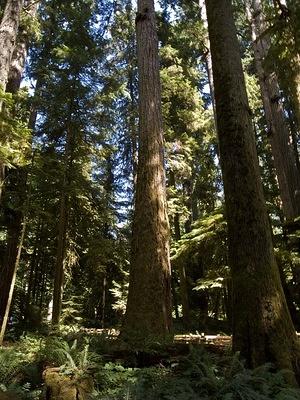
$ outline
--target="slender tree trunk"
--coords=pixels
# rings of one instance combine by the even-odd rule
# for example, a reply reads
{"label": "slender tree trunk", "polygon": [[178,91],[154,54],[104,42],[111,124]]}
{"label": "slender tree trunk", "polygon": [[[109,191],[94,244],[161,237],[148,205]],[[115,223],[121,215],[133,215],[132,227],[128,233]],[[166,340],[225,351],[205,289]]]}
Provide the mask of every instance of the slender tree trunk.
{"label": "slender tree trunk", "polygon": [[138,139],[136,121],[136,108],[135,99],[136,97],[134,91],[134,74],[133,70],[130,70],[129,75],[129,81],[130,105],[130,109],[129,126],[131,143],[132,153],[132,167],[133,179],[134,189],[136,188],[137,178],[138,153]]}
{"label": "slender tree trunk", "polygon": [[105,325],[105,315],[106,301],[107,279],[105,275],[103,278],[102,296],[102,300],[101,321],[101,325],[103,329]]}
{"label": "slender tree trunk", "polygon": [[11,303],[12,301],[15,284],[18,269],[21,256],[22,248],[26,230],[26,219],[24,219],[22,230],[19,243],[17,255],[15,262],[12,280],[11,280],[9,293],[8,297],[5,311],[4,316],[2,322],[0,333],[0,346],[2,346],[3,341],[6,329],[10,311]]}
{"label": "slender tree trunk", "polygon": [[154,0],[139,0],[136,21],[138,68],[139,78],[139,153],[135,204],[132,239],[132,249],[128,300],[125,318],[121,333],[124,340],[134,345],[143,347],[147,343],[159,338],[163,340],[167,338],[171,330],[171,276],[169,254],[169,227],[166,206],[165,177],[163,153],[163,140],[158,51],[158,42],[155,19]]}
{"label": "slender tree trunk", "polygon": [[292,75],[292,81],[290,85],[294,108],[298,123],[298,127],[300,128],[300,32],[299,28],[300,10],[299,2],[294,0],[287,0],[286,3],[288,9],[288,13],[289,17],[287,20],[294,37],[294,47],[293,51],[294,55],[290,60]]}
{"label": "slender tree trunk", "polygon": [[[205,61],[209,87],[213,111],[215,127],[216,129],[217,120],[216,109],[214,93],[213,75],[212,66],[212,61],[211,56],[210,45],[208,37],[205,40],[205,46],[207,49],[205,56]],[[205,2],[205,0],[199,0],[199,5],[201,12],[201,18],[203,22],[205,28],[208,29],[207,16]]]}
{"label": "slender tree trunk", "polygon": [[[213,67],[214,81],[222,171],[223,175],[229,240],[229,263],[232,270],[233,292],[233,351],[239,351],[251,368],[271,361],[276,363],[278,367],[292,370],[299,378],[299,362],[300,350],[295,330],[293,326],[281,285],[279,273],[274,254],[270,227],[264,199],[253,130],[242,67],[240,53],[233,16],[231,0],[206,0]],[[290,375],[289,380],[295,383],[295,375]]]}
{"label": "slender tree trunk", "polygon": [[64,279],[64,265],[66,249],[66,244],[67,222],[68,219],[67,214],[67,194],[63,191],[61,195],[60,205],[59,222],[57,241],[57,247],[55,271],[53,297],[52,326],[58,326],[59,324],[61,314]]}
{"label": "slender tree trunk", "polygon": [[266,27],[260,0],[246,0],[246,6],[247,16],[251,25],[252,33],[254,56],[262,97],[268,129],[268,137],[271,145],[275,168],[279,186],[280,195],[282,202],[282,207],[285,218],[292,219],[300,215],[300,203],[297,198],[297,191],[300,191],[300,172],[297,167],[297,162],[291,142],[289,129],[285,119],[283,107],[281,102],[278,81],[275,73],[269,73],[264,67],[264,62],[270,47],[270,37],[265,33]]}
{"label": "slender tree trunk", "polygon": [[64,266],[66,251],[67,232],[69,217],[69,197],[68,192],[70,181],[70,177],[73,160],[74,138],[74,134],[70,126],[73,100],[71,102],[69,112],[69,119],[66,130],[66,140],[64,158],[64,175],[60,203],[59,223],[58,228],[57,247],[54,282],[53,295],[52,326],[59,326],[62,307],[62,303],[64,284]]}
{"label": "slender tree trunk", "polygon": [[[185,265],[180,262],[179,269],[179,277],[180,289],[180,293],[182,308],[182,313],[184,326],[187,328],[190,326],[190,311],[188,295],[187,282]],[[174,216],[174,224],[175,238],[176,242],[181,239],[180,224],[180,218],[177,212]],[[174,172],[170,170],[170,185],[176,189],[175,176]]]}
{"label": "slender tree trunk", "polygon": [[291,108],[292,108],[290,101],[290,99],[286,99],[287,105],[286,109],[287,111],[290,129],[294,154],[298,170],[300,171],[300,157],[298,149],[298,143],[296,142],[300,141],[299,133],[297,129],[297,122],[294,116]]}
{"label": "slender tree trunk", "polygon": [[7,224],[7,244],[4,261],[3,267],[1,269],[0,292],[0,321],[2,321],[4,317],[5,311],[7,307],[11,285],[13,279],[18,252],[19,240],[21,232],[22,222],[23,219],[21,211],[17,211],[12,214],[7,215],[7,219],[10,221]]}

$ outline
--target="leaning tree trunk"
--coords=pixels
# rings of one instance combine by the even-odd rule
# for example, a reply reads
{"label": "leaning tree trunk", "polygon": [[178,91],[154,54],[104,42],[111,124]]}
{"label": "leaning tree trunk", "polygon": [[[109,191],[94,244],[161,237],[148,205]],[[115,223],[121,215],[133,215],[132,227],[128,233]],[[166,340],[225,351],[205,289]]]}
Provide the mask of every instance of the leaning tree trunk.
{"label": "leaning tree trunk", "polygon": [[[206,0],[213,67],[221,161],[224,185],[229,241],[229,261],[232,271],[233,293],[233,349],[240,352],[250,367],[254,367],[269,361],[276,363],[278,367],[293,370],[299,378],[299,361],[300,351],[295,330],[293,326],[281,285],[279,273],[274,254],[270,227],[263,194],[250,111],[246,91],[239,48],[233,16],[231,0]],[[296,382],[293,374],[289,380]]]}
{"label": "leaning tree trunk", "polygon": [[280,195],[282,202],[282,207],[284,215],[286,219],[293,219],[300,215],[300,203],[296,195],[300,189],[300,172],[297,167],[297,162],[292,144],[290,138],[290,133],[285,119],[284,112],[280,98],[280,92],[277,77],[275,73],[268,72],[264,66],[267,55],[271,44],[269,35],[266,32],[266,25],[264,19],[261,2],[260,0],[246,0],[246,6],[247,16],[251,25],[252,33],[254,56],[266,118],[268,130],[268,137],[271,145],[275,168],[278,181]]}
{"label": "leaning tree trunk", "polygon": [[17,252],[17,255],[14,261],[15,262],[13,270],[13,274],[11,279],[9,289],[5,310],[1,324],[0,335],[0,346],[2,346],[6,329],[9,317],[10,310],[14,291],[17,274],[18,267],[20,262],[22,249],[25,236],[26,228],[26,219],[24,219],[21,234],[19,241]]}
{"label": "leaning tree trunk", "polygon": [[163,152],[163,140],[158,51],[158,41],[156,29],[154,4],[154,0],[139,0],[136,21],[138,68],[139,78],[139,149],[134,218],[133,225],[129,293],[125,318],[121,333],[121,337],[126,341],[136,346],[141,346],[158,339],[166,339],[171,329],[171,279],[169,255],[169,227],[166,206],[165,179]]}
{"label": "leaning tree trunk", "polygon": [[22,223],[22,214],[19,210],[12,212],[12,210],[8,211],[6,219],[8,220],[7,225],[7,244],[4,258],[3,263],[0,270],[1,277],[0,282],[0,322],[3,321],[4,316],[7,305],[12,280],[14,275],[15,263],[17,258],[19,242],[19,238],[21,233]]}

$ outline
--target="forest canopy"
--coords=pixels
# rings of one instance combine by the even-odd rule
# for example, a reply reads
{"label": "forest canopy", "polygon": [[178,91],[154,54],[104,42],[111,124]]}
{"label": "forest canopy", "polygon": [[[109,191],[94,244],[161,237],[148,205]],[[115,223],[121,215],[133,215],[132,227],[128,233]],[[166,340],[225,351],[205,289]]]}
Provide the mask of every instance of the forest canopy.
{"label": "forest canopy", "polygon": [[[300,5],[291,0],[136,0],[0,0],[0,376],[0,398],[46,398],[153,399],[299,399],[300,366],[300,343],[296,332],[300,327]],[[70,376],[76,376],[76,394],[62,393],[61,388],[70,386]],[[27,371],[34,366],[39,372],[38,383]],[[239,385],[246,387],[244,395],[237,395]],[[177,388],[179,376],[183,376],[182,391]],[[266,385],[255,384],[257,375]],[[228,352],[231,360],[221,361]],[[190,352],[188,343],[196,346]]]}

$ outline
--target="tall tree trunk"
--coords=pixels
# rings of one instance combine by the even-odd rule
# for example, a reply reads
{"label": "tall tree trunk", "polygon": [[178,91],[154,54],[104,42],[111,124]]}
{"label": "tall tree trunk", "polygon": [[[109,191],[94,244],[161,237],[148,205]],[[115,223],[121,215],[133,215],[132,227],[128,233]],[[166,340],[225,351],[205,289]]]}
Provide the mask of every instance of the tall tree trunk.
{"label": "tall tree trunk", "polygon": [[154,0],[139,0],[136,21],[138,68],[139,78],[139,152],[132,242],[129,291],[126,313],[121,335],[126,342],[143,347],[147,343],[155,338],[166,339],[171,329],[171,276],[169,254],[169,227],[166,206],[165,177],[163,151],[163,140],[158,50],[158,42],[155,19]]}
{"label": "tall tree trunk", "polygon": [[[182,314],[184,326],[187,328],[190,326],[190,311],[188,295],[187,282],[186,273],[186,269],[184,264],[180,263],[179,267],[179,283],[180,293],[182,308]],[[181,239],[180,224],[180,218],[178,212],[174,216],[174,224],[175,238],[176,242]],[[170,184],[176,191],[175,175],[173,171],[170,171]]]}
{"label": "tall tree trunk", "polygon": [[[233,351],[239,351],[251,368],[269,361],[276,363],[278,367],[294,371],[299,378],[299,362],[300,350],[297,338],[286,303],[274,254],[270,227],[264,199],[253,130],[242,67],[240,53],[233,16],[231,0],[206,0],[214,79],[221,161],[224,185],[229,241],[229,263],[232,270],[233,292]],[[290,375],[289,379],[295,383],[295,375]]]}
{"label": "tall tree trunk", "polygon": [[65,192],[63,191],[61,195],[60,205],[59,222],[57,241],[57,250],[56,255],[55,274],[54,279],[53,300],[52,323],[53,327],[59,325],[60,318],[61,314],[64,279],[64,265],[66,249],[66,244],[67,222],[68,217],[67,216],[67,197]]}
{"label": "tall tree trunk", "polygon": [[[216,129],[217,120],[216,109],[214,93],[213,75],[212,66],[212,61],[211,56],[210,45],[208,37],[206,37],[205,40],[205,45],[206,49],[205,58],[206,69],[207,73],[211,99],[213,111],[215,127]],[[207,16],[205,2],[205,0],[199,0],[199,5],[201,12],[201,18],[203,22],[205,29],[208,29]]]}
{"label": "tall tree trunk", "polygon": [[64,266],[66,251],[66,247],[67,231],[69,215],[68,211],[69,207],[69,197],[67,193],[70,181],[70,173],[72,162],[73,134],[70,128],[68,126],[66,133],[66,141],[64,159],[65,157],[64,166],[64,183],[63,181],[60,203],[59,223],[58,227],[57,246],[56,258],[53,295],[52,324],[54,326],[58,326],[60,322],[64,284]]}
{"label": "tall tree trunk", "polygon": [[278,181],[280,194],[284,216],[288,219],[296,218],[300,213],[300,203],[297,198],[297,191],[300,191],[300,172],[297,167],[297,162],[290,139],[290,133],[285,119],[283,107],[280,98],[280,94],[278,82],[276,74],[268,72],[264,67],[264,63],[271,44],[269,35],[265,33],[266,27],[260,0],[246,0],[246,7],[247,15],[251,25],[252,33],[254,56],[262,97],[268,129],[268,137],[271,145],[275,168]]}

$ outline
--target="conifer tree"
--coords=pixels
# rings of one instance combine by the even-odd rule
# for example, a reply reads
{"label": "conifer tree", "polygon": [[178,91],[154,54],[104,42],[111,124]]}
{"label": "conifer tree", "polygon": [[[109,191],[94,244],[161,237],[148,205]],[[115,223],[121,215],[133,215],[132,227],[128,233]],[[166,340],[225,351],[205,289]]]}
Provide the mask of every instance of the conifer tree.
{"label": "conifer tree", "polygon": [[[261,184],[250,111],[247,98],[238,42],[233,17],[231,0],[206,0],[209,33],[212,55],[218,130],[224,187],[229,239],[229,260],[232,270],[233,294],[233,351],[240,351],[250,367],[255,367],[269,361],[274,361],[278,367],[292,370],[299,379],[299,362],[300,352],[299,345],[282,289],[279,273],[274,254],[270,227]],[[289,379],[295,382],[295,376]]]}
{"label": "conifer tree", "polygon": [[[7,0],[2,17],[0,24],[0,92],[4,93],[7,85],[13,52],[16,44],[18,29],[20,21],[22,8],[25,0]],[[1,200],[2,188],[4,183],[5,175],[5,165],[4,160],[0,160],[0,202]],[[4,99],[0,98],[0,114],[2,110],[3,100]],[[1,137],[2,135],[7,136],[4,132],[1,132]],[[0,145],[4,144],[3,143],[1,138]],[[4,138],[6,141],[6,137]]]}
{"label": "conifer tree", "polygon": [[266,25],[261,2],[258,0],[247,0],[246,7],[249,21],[251,25],[254,55],[257,73],[258,75],[265,113],[268,129],[268,137],[271,144],[273,157],[277,175],[283,211],[286,218],[291,219],[296,218],[300,213],[300,203],[297,194],[300,190],[300,171],[298,170],[294,152],[290,140],[290,135],[287,123],[285,119],[283,106],[280,97],[280,93],[278,81],[275,71],[270,72],[265,68],[266,58],[271,45],[270,38],[266,31],[267,27]]}
{"label": "conifer tree", "polygon": [[166,206],[165,179],[163,149],[163,140],[158,51],[158,43],[155,18],[154,0],[139,0],[136,21],[137,48],[139,86],[139,147],[137,177],[133,226],[129,290],[125,320],[122,328],[121,335],[125,341],[141,346],[158,338],[165,339],[171,330],[171,276],[169,256],[169,227]]}

